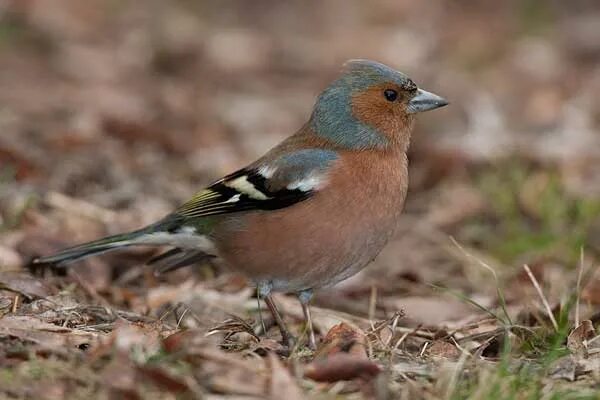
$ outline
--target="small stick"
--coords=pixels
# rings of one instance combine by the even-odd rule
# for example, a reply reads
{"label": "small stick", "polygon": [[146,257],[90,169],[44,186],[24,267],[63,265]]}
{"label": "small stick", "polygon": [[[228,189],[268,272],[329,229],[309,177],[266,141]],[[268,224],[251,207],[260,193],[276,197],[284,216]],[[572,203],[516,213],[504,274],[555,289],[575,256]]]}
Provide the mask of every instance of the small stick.
{"label": "small stick", "polygon": [[587,341],[587,344],[588,346],[592,343],[599,339],[600,339],[600,335],[598,335],[593,338]]}
{"label": "small stick", "polygon": [[177,321],[176,328],[177,329],[179,329],[180,325],[183,320],[183,319],[189,310],[190,309],[186,307],[181,315]]}
{"label": "small stick", "polygon": [[419,357],[422,357],[425,352],[427,348],[430,343],[431,342],[425,342],[425,343],[422,348],[419,354]]}
{"label": "small stick", "polygon": [[528,265],[524,263],[523,267],[537,292],[540,297],[548,315],[556,332],[558,330],[558,325],[553,314],[550,306],[537,280],[531,271]]}
{"label": "small stick", "polygon": [[577,283],[576,294],[575,317],[575,328],[579,327],[580,315],[580,305],[581,283],[584,265],[584,251],[583,246],[580,249],[580,261],[578,270]]}
{"label": "small stick", "polygon": [[15,314],[17,310],[18,305],[20,297],[19,294],[16,294],[14,298],[12,309],[12,313]]}
{"label": "small stick", "polygon": [[386,340],[385,346],[389,346],[390,345],[394,335],[396,331],[397,326],[400,318],[401,318],[401,314],[397,313],[396,314],[395,316],[394,316],[391,328],[392,333],[388,339],[389,340]]}
{"label": "small stick", "polygon": [[410,332],[405,332],[399,339],[393,347],[392,349],[392,353],[395,352],[408,336],[409,336]]}

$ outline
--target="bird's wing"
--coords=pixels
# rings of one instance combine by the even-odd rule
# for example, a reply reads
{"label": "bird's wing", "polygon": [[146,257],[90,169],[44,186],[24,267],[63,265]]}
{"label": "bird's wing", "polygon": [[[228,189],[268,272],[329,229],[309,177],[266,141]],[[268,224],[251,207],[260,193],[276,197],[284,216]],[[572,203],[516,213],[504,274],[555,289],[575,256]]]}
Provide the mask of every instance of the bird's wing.
{"label": "bird's wing", "polygon": [[197,218],[212,215],[224,214],[252,210],[273,210],[287,207],[306,199],[325,185],[328,171],[338,157],[337,152],[321,149],[304,149],[281,155],[269,160],[264,159],[246,168],[242,169],[219,180],[197,194],[190,200],[177,209],[174,214],[184,218]]}

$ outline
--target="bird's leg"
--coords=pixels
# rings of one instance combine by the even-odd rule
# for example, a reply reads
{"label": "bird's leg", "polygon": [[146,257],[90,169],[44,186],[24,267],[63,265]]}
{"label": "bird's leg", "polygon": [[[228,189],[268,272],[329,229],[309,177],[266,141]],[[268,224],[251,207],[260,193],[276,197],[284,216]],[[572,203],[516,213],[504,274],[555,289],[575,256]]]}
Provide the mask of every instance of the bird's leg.
{"label": "bird's leg", "polygon": [[[256,289],[257,293],[257,306],[259,317],[260,324],[260,328],[259,329],[262,329],[262,334],[266,334],[267,331],[265,323],[262,315],[262,311],[260,303],[261,295],[260,288],[258,285]],[[255,334],[258,329],[254,328]]]}
{"label": "bird's leg", "polygon": [[274,317],[275,321],[279,328],[281,333],[283,345],[291,349],[294,343],[294,339],[284,322],[274,302],[271,293],[264,298],[264,299],[267,306]]}
{"label": "bird's leg", "polygon": [[282,341],[283,345],[291,349],[294,343],[294,339],[287,327],[274,302],[271,293],[272,285],[269,281],[268,283],[260,283],[258,286],[258,291],[260,295],[264,300],[272,315],[275,321],[279,328],[282,337]]}
{"label": "bird's leg", "polygon": [[315,350],[317,349],[316,341],[313,326],[310,310],[309,304],[311,299],[313,295],[313,289],[307,289],[298,293],[298,298],[301,304],[306,324],[308,331],[308,342],[310,349]]}

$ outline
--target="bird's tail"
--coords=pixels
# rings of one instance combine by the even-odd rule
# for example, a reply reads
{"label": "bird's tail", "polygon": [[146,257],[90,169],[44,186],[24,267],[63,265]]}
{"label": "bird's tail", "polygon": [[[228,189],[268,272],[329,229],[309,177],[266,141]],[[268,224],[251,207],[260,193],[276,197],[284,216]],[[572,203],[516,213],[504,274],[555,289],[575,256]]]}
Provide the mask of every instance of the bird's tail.
{"label": "bird's tail", "polygon": [[141,229],[132,232],[110,236],[100,239],[79,245],[65,249],[53,255],[37,258],[33,260],[33,264],[49,264],[64,265],[91,256],[119,249],[125,247],[140,244],[148,233],[147,229]]}

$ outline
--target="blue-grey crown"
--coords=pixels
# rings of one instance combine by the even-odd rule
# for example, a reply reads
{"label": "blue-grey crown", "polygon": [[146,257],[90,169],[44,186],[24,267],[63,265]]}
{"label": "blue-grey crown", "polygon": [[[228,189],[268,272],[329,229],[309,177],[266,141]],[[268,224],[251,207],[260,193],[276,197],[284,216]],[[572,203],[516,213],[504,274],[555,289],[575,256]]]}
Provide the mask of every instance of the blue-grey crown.
{"label": "blue-grey crown", "polygon": [[416,85],[408,76],[385,65],[374,61],[358,59],[347,61],[344,65],[344,72],[337,81],[343,80],[345,84],[351,86],[353,90],[364,90],[370,86],[386,82],[394,83],[408,91],[416,89]]}

